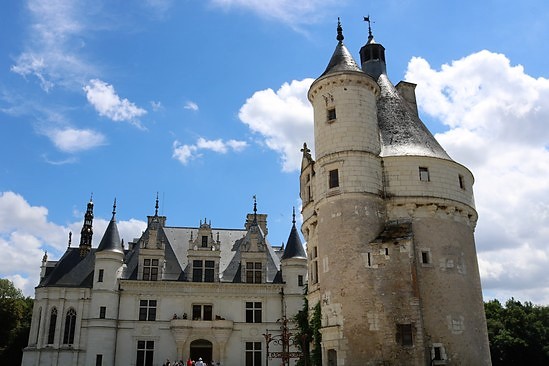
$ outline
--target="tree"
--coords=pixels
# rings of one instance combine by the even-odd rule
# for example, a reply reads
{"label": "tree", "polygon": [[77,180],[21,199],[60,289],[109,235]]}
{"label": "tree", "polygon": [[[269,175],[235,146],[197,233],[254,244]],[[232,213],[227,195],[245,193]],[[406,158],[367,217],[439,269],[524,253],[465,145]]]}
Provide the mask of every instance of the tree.
{"label": "tree", "polygon": [[27,344],[32,315],[33,300],[29,297],[24,297],[23,293],[17,288],[13,284],[10,280],[4,279],[0,279],[0,358],[5,365],[17,365],[21,364],[22,356],[22,350]]}
{"label": "tree", "polygon": [[485,307],[492,362],[494,366],[529,365],[533,366],[540,365],[549,365],[549,306],[537,306],[529,302],[522,303],[511,298],[506,303],[504,308],[498,300],[492,300],[485,303]]}

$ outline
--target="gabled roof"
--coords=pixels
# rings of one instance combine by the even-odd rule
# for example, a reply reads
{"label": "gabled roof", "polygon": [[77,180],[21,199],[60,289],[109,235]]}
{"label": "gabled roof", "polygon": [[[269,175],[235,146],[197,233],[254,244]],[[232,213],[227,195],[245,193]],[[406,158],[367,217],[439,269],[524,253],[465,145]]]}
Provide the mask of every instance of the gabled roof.
{"label": "gabled roof", "polygon": [[43,278],[38,287],[55,287],[59,286],[64,287],[92,287],[92,282],[94,269],[95,249],[83,258],[80,257],[80,252],[79,248],[71,248],[69,247],[53,268],[50,273]]}

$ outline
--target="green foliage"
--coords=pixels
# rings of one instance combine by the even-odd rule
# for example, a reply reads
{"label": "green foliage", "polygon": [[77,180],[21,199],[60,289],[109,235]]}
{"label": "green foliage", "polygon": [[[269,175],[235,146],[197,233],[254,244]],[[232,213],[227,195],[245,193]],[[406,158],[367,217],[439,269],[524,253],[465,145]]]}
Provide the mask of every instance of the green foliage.
{"label": "green foliage", "polygon": [[14,286],[12,282],[6,279],[0,279],[0,359],[6,364],[21,364],[22,356],[22,349],[27,345],[32,315],[33,300],[28,297],[24,297],[21,291]]}
{"label": "green foliage", "polygon": [[[302,346],[297,347],[303,352],[304,356],[296,362],[296,366],[322,366],[321,343],[321,336],[320,332],[321,322],[321,313],[320,302],[316,305],[311,316],[309,313],[309,306],[307,298],[305,297],[303,307],[294,317],[293,320],[296,324],[298,329],[294,336],[294,343]],[[308,290],[305,289],[305,296]]]}
{"label": "green foliage", "polygon": [[485,307],[492,362],[494,366],[529,365],[533,366],[540,365],[549,365],[549,306],[536,306],[529,302],[522,303],[511,298],[503,307],[498,300],[492,300],[485,303]]}

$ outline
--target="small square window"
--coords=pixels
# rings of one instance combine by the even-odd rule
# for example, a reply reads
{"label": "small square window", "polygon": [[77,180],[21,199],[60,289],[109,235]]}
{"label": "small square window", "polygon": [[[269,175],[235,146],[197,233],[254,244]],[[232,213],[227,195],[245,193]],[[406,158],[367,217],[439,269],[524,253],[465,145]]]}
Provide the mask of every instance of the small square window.
{"label": "small square window", "polygon": [[331,108],[327,110],[327,120],[330,121],[334,121],[336,118],[336,110],[335,108]]}
{"label": "small square window", "polygon": [[336,169],[329,171],[329,188],[332,188],[339,187],[339,179],[338,170]]}
{"label": "small square window", "polygon": [[430,182],[430,177],[428,168],[426,167],[419,167],[419,175],[420,181]]}

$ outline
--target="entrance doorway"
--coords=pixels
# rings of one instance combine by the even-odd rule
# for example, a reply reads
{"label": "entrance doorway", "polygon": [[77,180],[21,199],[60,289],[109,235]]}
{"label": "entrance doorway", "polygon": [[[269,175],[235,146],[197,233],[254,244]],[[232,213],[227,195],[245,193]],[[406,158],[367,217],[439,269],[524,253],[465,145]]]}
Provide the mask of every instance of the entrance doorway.
{"label": "entrance doorway", "polygon": [[212,360],[212,355],[213,355],[212,351],[213,347],[211,342],[207,340],[202,339],[198,339],[191,342],[190,347],[190,356],[192,360],[196,361],[201,357],[203,362],[209,364]]}

